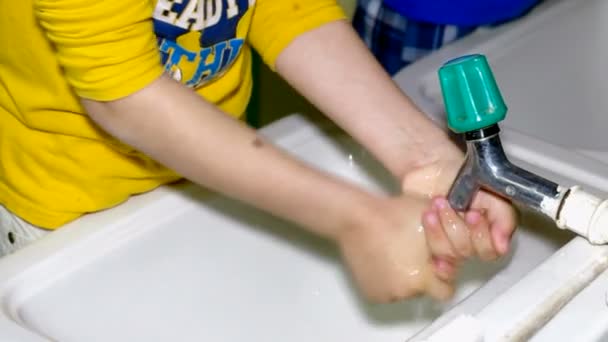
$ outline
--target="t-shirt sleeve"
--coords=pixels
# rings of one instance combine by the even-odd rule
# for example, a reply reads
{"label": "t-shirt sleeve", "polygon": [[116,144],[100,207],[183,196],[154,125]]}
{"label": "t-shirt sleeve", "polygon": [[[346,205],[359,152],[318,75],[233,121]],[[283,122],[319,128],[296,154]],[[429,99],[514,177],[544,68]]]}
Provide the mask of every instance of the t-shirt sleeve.
{"label": "t-shirt sleeve", "polygon": [[249,35],[249,41],[263,59],[265,63],[274,69],[276,59],[284,49],[299,35],[328,23],[347,18],[342,9],[335,0],[257,0]]}
{"label": "t-shirt sleeve", "polygon": [[101,101],[110,101],[125,97],[147,86],[160,76],[163,71],[154,33],[152,19],[153,9],[150,1],[144,0],[93,1],[89,0],[34,0],[34,10],[39,23],[56,51],[57,58],[68,82],[79,97]]}

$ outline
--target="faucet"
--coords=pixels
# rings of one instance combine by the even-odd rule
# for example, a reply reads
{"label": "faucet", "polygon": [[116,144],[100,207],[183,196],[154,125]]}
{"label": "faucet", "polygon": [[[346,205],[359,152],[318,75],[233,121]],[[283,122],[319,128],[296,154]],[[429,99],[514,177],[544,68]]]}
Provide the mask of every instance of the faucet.
{"label": "faucet", "polygon": [[464,135],[466,143],[466,158],[448,194],[448,202],[456,211],[464,211],[468,209],[477,191],[484,189],[494,193],[549,217],[562,229],[568,229],[588,239],[592,244],[608,244],[608,203],[576,186],[567,188],[512,164],[504,152],[500,138],[500,129],[498,123],[506,117],[507,107],[499,90],[486,57],[480,54],[461,56],[448,61],[440,68],[438,73],[445,106],[448,126],[453,132]]}
{"label": "faucet", "polygon": [[464,211],[469,207],[476,192],[481,188],[488,190],[541,213],[546,214],[551,217],[555,217],[563,196],[565,195],[558,184],[523,169],[511,163],[504,152],[499,135],[499,126],[497,124],[474,131],[465,133],[467,152],[465,161],[448,195],[448,199],[452,207],[457,210]]}

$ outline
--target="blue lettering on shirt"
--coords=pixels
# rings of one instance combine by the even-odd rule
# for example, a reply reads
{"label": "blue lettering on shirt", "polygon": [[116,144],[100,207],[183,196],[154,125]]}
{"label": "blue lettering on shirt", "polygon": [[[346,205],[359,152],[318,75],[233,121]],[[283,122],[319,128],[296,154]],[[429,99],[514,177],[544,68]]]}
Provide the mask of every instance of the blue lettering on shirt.
{"label": "blue lettering on shirt", "polygon": [[[161,61],[165,68],[174,78],[190,87],[197,88],[207,83],[225,72],[234,62],[240,54],[244,44],[244,37],[237,37],[237,26],[244,15],[255,2],[251,0],[158,0],[154,15],[154,28],[161,56]],[[186,67],[189,72],[184,72]]]}

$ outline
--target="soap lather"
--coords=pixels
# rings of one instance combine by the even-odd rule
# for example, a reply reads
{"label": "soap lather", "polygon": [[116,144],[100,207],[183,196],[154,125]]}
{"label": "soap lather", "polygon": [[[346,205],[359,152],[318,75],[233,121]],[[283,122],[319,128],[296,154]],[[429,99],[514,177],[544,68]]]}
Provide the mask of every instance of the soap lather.
{"label": "soap lather", "polygon": [[439,76],[447,117],[448,127],[457,134],[464,134],[467,150],[466,159],[448,195],[448,200],[453,208],[460,211],[468,209],[476,192],[483,188],[550,217],[561,229],[569,229],[586,238],[593,244],[608,244],[608,201],[604,201],[578,187],[567,188],[512,164],[508,159],[502,147],[498,122],[502,121],[506,116],[507,109],[485,56],[477,54],[460,57],[447,62],[439,69]]}

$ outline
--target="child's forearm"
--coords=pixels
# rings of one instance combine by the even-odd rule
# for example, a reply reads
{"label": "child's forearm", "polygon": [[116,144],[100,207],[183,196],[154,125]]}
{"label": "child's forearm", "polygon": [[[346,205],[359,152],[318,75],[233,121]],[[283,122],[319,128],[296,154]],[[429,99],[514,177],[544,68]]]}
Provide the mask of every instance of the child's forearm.
{"label": "child's forearm", "polygon": [[279,56],[276,66],[279,73],[300,92],[370,150],[395,176],[400,176],[412,168],[432,161],[445,151],[444,146],[449,143],[446,134],[432,123],[400,90],[377,62],[349,25],[345,22],[334,22],[304,34],[291,43]]}
{"label": "child's forearm", "polygon": [[365,212],[373,197],[356,187],[306,166],[263,140],[254,130],[228,116],[190,90],[164,76],[148,87],[124,99],[106,103],[84,100],[84,104],[91,117],[103,128],[122,141],[135,147],[194,182],[243,201],[281,217],[295,222],[323,236],[336,237],[341,229],[359,224],[357,214]]}

